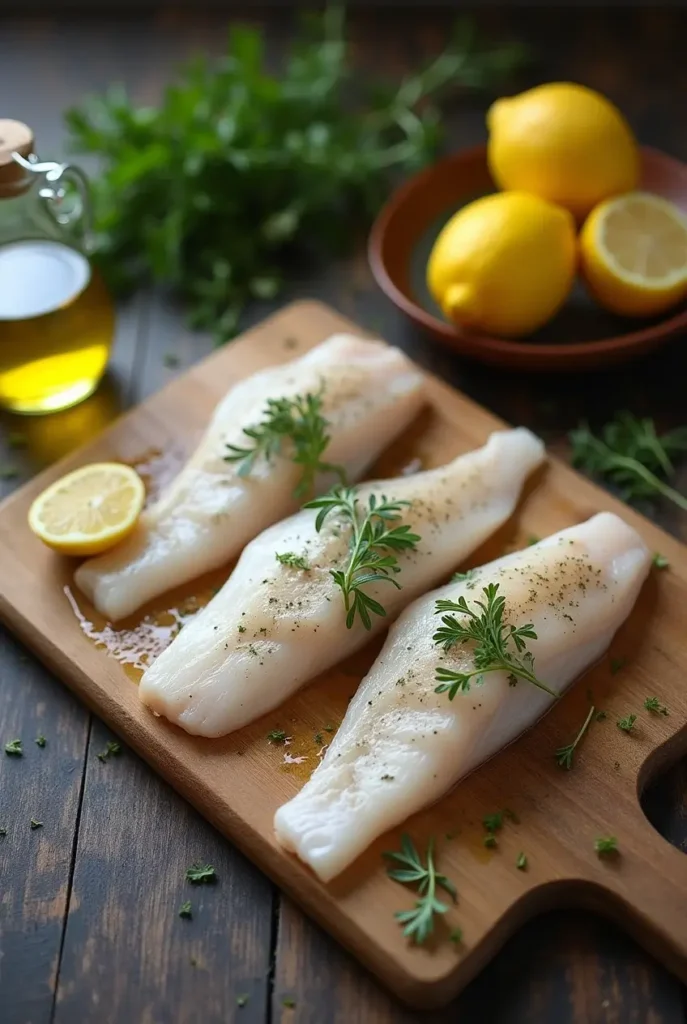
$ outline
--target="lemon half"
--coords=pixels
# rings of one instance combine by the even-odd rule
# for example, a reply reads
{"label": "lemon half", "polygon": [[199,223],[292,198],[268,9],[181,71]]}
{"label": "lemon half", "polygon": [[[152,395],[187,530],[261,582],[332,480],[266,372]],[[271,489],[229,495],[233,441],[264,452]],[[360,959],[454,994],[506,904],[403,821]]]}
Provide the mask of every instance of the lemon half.
{"label": "lemon half", "polygon": [[111,548],[129,534],[136,524],[145,500],[145,487],[139,475],[129,466],[117,463],[96,463],[77,469],[58,480],[41,493],[31,505],[28,517],[29,527],[46,545],[63,554],[78,556],[92,556]]}
{"label": "lemon half", "polygon": [[591,213],[582,230],[580,240],[582,272],[593,294],[604,307],[619,314],[629,316],[651,316],[662,312],[687,296],[687,216],[671,202],[650,193],[633,192],[602,203]]}

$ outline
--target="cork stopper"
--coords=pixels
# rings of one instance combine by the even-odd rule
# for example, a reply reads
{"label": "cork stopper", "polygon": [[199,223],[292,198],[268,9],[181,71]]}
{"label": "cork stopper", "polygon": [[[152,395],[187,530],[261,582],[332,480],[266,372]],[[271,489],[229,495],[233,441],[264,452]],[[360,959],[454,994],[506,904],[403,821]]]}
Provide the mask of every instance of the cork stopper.
{"label": "cork stopper", "polygon": [[0,119],[0,198],[5,198],[21,194],[30,186],[30,179],[24,169],[12,159],[12,153],[17,152],[26,158],[33,152],[34,142],[33,134],[30,128],[21,122],[8,119]]}

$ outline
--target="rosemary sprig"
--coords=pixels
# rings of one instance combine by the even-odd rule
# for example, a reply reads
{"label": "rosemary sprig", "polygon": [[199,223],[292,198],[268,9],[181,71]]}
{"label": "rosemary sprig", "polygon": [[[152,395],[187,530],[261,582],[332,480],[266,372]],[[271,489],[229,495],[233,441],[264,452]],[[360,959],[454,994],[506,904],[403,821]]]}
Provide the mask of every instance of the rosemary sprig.
{"label": "rosemary sprig", "polygon": [[388,869],[387,873],[390,878],[401,883],[417,885],[418,897],[414,909],[396,912],[394,916],[403,927],[403,934],[419,945],[424,943],[433,932],[435,915],[445,914],[450,907],[436,897],[437,888],[442,887],[456,902],[457,894],[454,884],[445,876],[436,872],[434,861],[434,838],[429,840],[425,864],[409,836],[405,833],[401,838],[401,852],[392,851],[382,854],[387,858],[401,864],[401,868]]}
{"label": "rosemary sprig", "polygon": [[238,475],[243,478],[250,475],[259,456],[269,463],[279,454],[283,453],[285,442],[289,443],[289,456],[294,463],[301,467],[301,477],[294,491],[296,497],[301,498],[311,493],[318,473],[328,472],[336,474],[344,484],[345,473],[342,467],[322,461],[322,457],[330,441],[328,422],[322,413],[322,389],[317,393],[267,399],[264,417],[258,424],[244,428],[243,433],[248,440],[244,447],[228,444],[224,461],[238,463]]}
{"label": "rosemary sprig", "polygon": [[[442,615],[442,623],[433,636],[434,643],[448,651],[457,644],[474,643],[473,658],[474,668],[465,672],[457,672],[438,665],[436,672],[437,693],[448,693],[449,700],[453,700],[458,692],[469,692],[473,680],[477,686],[482,683],[485,674],[500,671],[507,672],[510,685],[516,685],[519,679],[526,680],[557,699],[559,695],[534,675],[534,657],[526,648],[526,640],[536,640],[537,636],[531,623],[516,627],[503,621],[505,612],[505,597],[498,594],[499,584],[490,583],[482,589],[484,600],[476,600],[472,609],[462,594],[457,602],[450,600],[437,600],[435,612],[456,612],[465,617],[460,623],[454,615]],[[509,648],[512,643],[516,651]]]}
{"label": "rosemary sprig", "polygon": [[555,754],[555,758],[559,766],[567,770],[572,768],[574,754],[577,747],[582,738],[585,734],[594,716],[596,709],[594,705],[592,705],[583,724],[572,743],[557,749]]}
{"label": "rosemary sprig", "polygon": [[362,588],[368,584],[386,581],[401,590],[401,585],[392,577],[402,571],[395,553],[415,548],[421,537],[411,532],[410,525],[394,525],[401,517],[401,510],[411,504],[406,501],[390,501],[384,496],[370,495],[366,506],[362,505],[355,488],[337,486],[325,496],[308,502],[304,507],[319,510],[315,525],[318,533],[329,514],[335,514],[351,527],[348,561],[344,569],[331,569],[330,574],[342,591],[346,613],[346,627],[351,629],[358,615],[365,629],[370,630],[372,625],[371,615],[386,616],[386,609]]}
{"label": "rosemary sprig", "polygon": [[671,456],[687,451],[687,428],[680,428],[661,435],[657,434],[653,421],[648,418],[639,419],[626,412],[619,414],[601,430],[601,436],[596,436],[584,422],[569,434],[573,463],[587,472],[615,484],[626,502],[662,495],[682,509],[687,511],[687,498],[665,482],[675,475]]}

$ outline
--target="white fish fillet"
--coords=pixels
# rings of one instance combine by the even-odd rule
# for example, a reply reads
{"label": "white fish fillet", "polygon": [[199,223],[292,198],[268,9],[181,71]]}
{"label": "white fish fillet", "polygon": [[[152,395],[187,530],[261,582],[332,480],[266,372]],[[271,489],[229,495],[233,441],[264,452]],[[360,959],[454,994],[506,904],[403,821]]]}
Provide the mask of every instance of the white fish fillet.
{"label": "white fish fillet", "polygon": [[347,867],[377,837],[442,796],[462,777],[502,748],[539,719],[555,699],[524,680],[510,687],[506,672],[487,674],[482,685],[449,700],[446,694],[435,694],[437,664],[462,672],[474,667],[470,648],[460,646],[444,654],[431,639],[441,621],[434,608],[437,598],[456,600],[463,594],[470,607],[488,582],[495,582],[506,599],[506,620],[516,624],[533,623],[538,639],[527,644],[534,657],[536,676],[560,694],[583,672],[599,659],[633,606],[651,565],[650,553],[637,533],[615,514],[602,513],[533,546],[482,567],[468,583],[453,583],[419,599],[398,619],[373,667],[361,684],[325,757],[299,794],[275,813],[277,839],[309,865],[326,882]]}
{"label": "white fish fillet", "polygon": [[[153,506],[144,511],[135,534],[109,552],[86,561],[75,573],[76,583],[102,614],[114,620],[127,616],[153,597],[232,560],[252,537],[298,507],[293,495],[301,471],[286,454],[269,463],[259,459],[249,477],[239,477],[237,464],[224,461],[227,443],[245,447],[243,429],[262,421],[267,399],[323,390],[323,415],[329,420],[331,440],[324,457],[328,462],[343,465],[350,479],[356,480],[414,417],[423,403],[424,382],[421,374],[399,349],[347,335],[334,335],[296,361],[258,373],[232,387],[216,409],[209,426],[195,453]],[[332,480],[317,481],[322,491]]]}
{"label": "white fish fillet", "polygon": [[[318,535],[315,529],[315,511],[305,510],[265,531],[247,547],[227,583],[204,610],[190,622],[144,674],[139,687],[140,697],[150,708],[194,734],[215,737],[232,732],[282,703],[296,689],[364,644],[371,634],[358,623],[347,630],[342,595],[328,571],[347,557],[350,529],[332,516]],[[526,429],[495,433],[484,447],[461,457],[446,466],[412,476],[363,485],[359,492],[365,504],[370,493],[413,502],[402,517],[422,538],[415,551],[399,552],[401,591],[382,583],[368,585],[366,591],[384,605],[390,619],[415,597],[440,580],[505,521],[514,509],[527,474],[543,460],[543,444]],[[307,572],[279,564],[274,554],[286,552],[304,556],[312,568]],[[389,620],[373,617],[373,631],[384,629]]]}

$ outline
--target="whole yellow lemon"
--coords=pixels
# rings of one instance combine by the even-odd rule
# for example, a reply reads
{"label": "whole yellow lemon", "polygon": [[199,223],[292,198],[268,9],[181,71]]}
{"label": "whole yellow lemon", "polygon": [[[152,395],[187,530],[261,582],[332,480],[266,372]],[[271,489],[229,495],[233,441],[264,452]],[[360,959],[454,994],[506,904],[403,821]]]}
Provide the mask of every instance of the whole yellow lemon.
{"label": "whole yellow lemon", "polygon": [[575,83],[549,83],[494,103],[487,114],[489,132],[488,161],[493,178],[500,188],[525,190],[566,207],[580,220],[597,204],[608,198],[636,188],[639,176],[639,150],[630,128],[615,106],[597,92]]}
{"label": "whole yellow lemon", "polygon": [[427,265],[427,283],[430,291],[449,320],[493,334],[515,337],[531,333],[550,319],[567,297],[573,282],[576,266],[576,241],[574,220],[568,211],[536,196],[522,192],[502,192],[478,199],[456,213],[443,228],[434,245]]}

